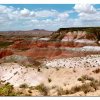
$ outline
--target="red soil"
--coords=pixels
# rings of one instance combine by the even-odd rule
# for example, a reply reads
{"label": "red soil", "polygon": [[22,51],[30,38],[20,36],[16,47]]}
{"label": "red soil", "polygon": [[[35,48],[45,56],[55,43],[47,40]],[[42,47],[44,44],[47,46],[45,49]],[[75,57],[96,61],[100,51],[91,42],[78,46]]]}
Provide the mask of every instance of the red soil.
{"label": "red soil", "polygon": [[1,50],[0,53],[0,58],[14,54],[13,53],[13,51],[9,49],[4,49],[6,50]]}

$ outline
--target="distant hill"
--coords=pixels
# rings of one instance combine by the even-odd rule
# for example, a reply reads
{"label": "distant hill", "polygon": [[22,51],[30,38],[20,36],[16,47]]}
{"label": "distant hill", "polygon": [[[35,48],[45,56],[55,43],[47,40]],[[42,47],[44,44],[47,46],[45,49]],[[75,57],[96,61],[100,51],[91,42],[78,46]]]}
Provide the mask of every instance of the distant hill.
{"label": "distant hill", "polygon": [[35,36],[41,36],[39,37],[50,36],[53,32],[54,31],[49,31],[42,29],[33,29],[35,30],[23,31],[0,31],[0,35],[22,35]]}

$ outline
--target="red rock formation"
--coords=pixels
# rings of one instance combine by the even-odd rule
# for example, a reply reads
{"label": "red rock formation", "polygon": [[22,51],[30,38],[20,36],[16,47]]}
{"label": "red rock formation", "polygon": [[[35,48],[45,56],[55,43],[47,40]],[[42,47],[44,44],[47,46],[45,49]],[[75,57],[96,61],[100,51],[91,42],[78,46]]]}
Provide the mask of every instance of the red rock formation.
{"label": "red rock formation", "polygon": [[28,49],[30,44],[30,42],[28,41],[16,41],[12,46],[11,44],[10,48],[19,49],[19,50],[22,49]]}
{"label": "red rock formation", "polygon": [[66,50],[59,49],[61,48],[70,47],[72,48],[75,47],[77,48],[90,45],[94,46],[92,45],[97,45],[94,43],[91,44],[87,42],[86,43],[71,41],[64,41],[66,42],[60,41],[61,42],[55,41],[48,41],[50,42],[44,41],[26,41],[28,42],[24,41],[18,41],[14,43],[11,47],[13,47],[16,51],[16,49],[20,50],[21,49],[25,49],[27,50],[23,50],[19,52],[16,52],[16,54],[18,54],[32,57],[33,58],[48,58],[63,57],[73,57],[81,55],[81,56],[85,56],[86,54],[87,53],[79,52],[81,53],[69,51],[65,49]]}
{"label": "red rock formation", "polygon": [[[65,41],[50,41],[32,40],[33,41],[29,40],[25,40],[19,39],[19,40],[17,39],[15,40],[13,45],[9,46],[9,48],[13,48],[14,49],[16,53],[15,54],[23,55],[25,56],[29,56],[33,58],[48,58],[63,57],[71,57],[80,56],[84,56],[88,54],[89,54],[89,51],[88,53],[84,52],[80,52],[70,51],[66,50],[66,49],[66,47],[70,47],[72,48],[74,47],[79,48],[85,46],[94,46],[98,45],[93,42],[91,42],[91,38],[89,42],[89,39],[88,40],[87,38],[87,34],[85,32],[81,32],[77,33],[73,32],[74,33],[69,32],[67,35],[66,33],[63,39],[65,39]],[[65,50],[62,50],[61,48],[65,49]],[[19,50],[20,50],[20,52],[16,51]],[[91,52],[92,55],[94,53],[92,52]],[[90,38],[91,37],[89,36],[88,38]],[[82,42],[79,42],[80,41]]]}
{"label": "red rock formation", "polygon": [[34,58],[50,58],[55,57],[61,55],[62,51],[59,49],[43,48],[32,48],[34,49],[26,50],[28,51],[18,53],[19,55],[23,55],[28,56]]}
{"label": "red rock formation", "polygon": [[40,41],[36,43],[36,47],[45,48],[49,47],[48,46],[48,44],[49,43]]}
{"label": "red rock formation", "polygon": [[4,49],[6,50],[1,50],[0,53],[0,58],[2,58],[6,56],[12,55],[13,53],[13,51],[9,49]]}

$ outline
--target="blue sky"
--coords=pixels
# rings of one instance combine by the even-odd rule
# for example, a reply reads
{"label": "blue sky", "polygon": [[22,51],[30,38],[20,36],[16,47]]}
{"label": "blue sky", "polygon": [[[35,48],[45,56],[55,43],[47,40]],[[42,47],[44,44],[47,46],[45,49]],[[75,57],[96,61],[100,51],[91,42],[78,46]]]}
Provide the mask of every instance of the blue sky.
{"label": "blue sky", "polygon": [[74,4],[8,4],[5,6],[12,6],[18,8],[18,7],[22,9],[25,8],[32,10],[38,9],[43,8],[41,9],[48,10],[53,9],[61,11],[71,10],[73,8]]}
{"label": "blue sky", "polygon": [[0,7],[0,31],[17,30],[24,30],[41,29],[52,30],[56,30],[62,27],[75,27],[96,26],[100,26],[100,4],[94,4],[96,5],[88,4],[4,4],[6,5],[1,4]]}

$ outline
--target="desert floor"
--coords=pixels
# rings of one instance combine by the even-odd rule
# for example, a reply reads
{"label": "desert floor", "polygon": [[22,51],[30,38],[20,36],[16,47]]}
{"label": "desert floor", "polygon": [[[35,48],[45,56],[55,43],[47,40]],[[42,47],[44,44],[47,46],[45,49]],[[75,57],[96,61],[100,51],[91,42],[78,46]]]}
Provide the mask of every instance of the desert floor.
{"label": "desert floor", "polygon": [[[93,55],[89,56],[83,57],[78,57],[59,59],[54,59],[50,61],[46,60],[44,62],[41,66],[37,68],[32,66],[24,66],[17,63],[4,63],[0,64],[0,77],[2,84],[4,84],[8,82],[14,86],[15,91],[19,91],[22,92],[22,95],[41,96],[100,96],[100,56],[98,55]],[[26,87],[25,88],[25,83],[28,86]],[[22,86],[24,87],[21,87]]]}

